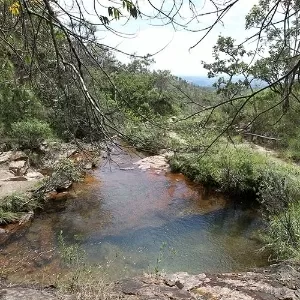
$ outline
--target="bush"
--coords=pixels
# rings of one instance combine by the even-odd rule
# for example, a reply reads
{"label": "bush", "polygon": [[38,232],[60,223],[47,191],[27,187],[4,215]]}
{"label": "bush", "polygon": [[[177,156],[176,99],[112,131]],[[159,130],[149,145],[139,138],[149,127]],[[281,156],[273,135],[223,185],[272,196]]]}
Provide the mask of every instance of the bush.
{"label": "bush", "polygon": [[296,257],[300,258],[300,221],[299,217],[300,213],[300,185],[299,178],[293,174],[293,170],[283,172],[283,169],[276,169],[265,173],[259,189],[259,198],[266,213],[265,215],[268,221],[268,225],[264,237],[265,239],[276,254],[278,258],[285,258]]}
{"label": "bush", "polygon": [[125,131],[126,137],[129,143],[134,146],[137,150],[141,150],[150,153],[157,153],[159,150],[167,147],[167,140],[165,132],[163,127],[154,126],[146,123],[141,123],[132,121],[127,123],[125,127]]}
{"label": "bush", "polygon": [[280,214],[271,216],[269,221],[265,239],[276,254],[278,258],[293,258],[300,259],[300,202],[298,201],[289,204],[287,209],[283,210]]}
{"label": "bush", "polygon": [[290,203],[295,202],[300,195],[300,186],[299,179],[293,174],[293,170],[288,171],[281,168],[277,166],[264,172],[262,178],[263,179],[260,183],[258,196],[261,204],[262,204],[264,209],[269,216],[275,215],[280,213],[288,208]]}
{"label": "bush", "polygon": [[11,125],[11,137],[17,140],[20,147],[25,148],[33,149],[38,148],[41,142],[46,139],[52,137],[52,132],[50,126],[45,122],[40,121],[36,119],[31,119],[31,120],[16,122]]}
{"label": "bush", "polygon": [[43,181],[41,185],[38,189],[34,191],[33,196],[40,201],[44,200],[45,196],[48,192],[55,191],[59,191],[68,189],[72,184],[72,183],[80,180],[82,176],[82,170],[81,166],[75,163],[69,159],[62,159],[55,164],[52,174]]}
{"label": "bush", "polygon": [[218,149],[214,149],[210,152],[204,155],[194,154],[177,156],[170,160],[172,169],[182,172],[195,181],[216,186],[223,191],[235,194],[251,192],[255,191],[261,178],[262,171],[266,166],[266,161],[265,157],[259,154],[255,153],[250,149],[243,147],[234,148],[230,145],[219,144]]}
{"label": "bush", "polygon": [[32,211],[40,206],[40,203],[36,200],[38,199],[30,198],[27,195],[13,194],[9,196],[8,196],[1,200],[0,205],[0,224],[4,224],[18,221],[24,214],[29,212]]}
{"label": "bush", "polygon": [[266,156],[245,146],[238,146],[235,148],[230,145],[221,144],[203,156],[198,154],[183,154],[173,157],[170,162],[173,171],[180,171],[195,181],[216,186],[221,190],[232,194],[245,193],[256,193],[256,198],[262,205],[267,226],[264,234],[264,238],[277,256],[277,258],[296,257],[300,259],[300,170],[298,166],[290,164],[270,156]]}

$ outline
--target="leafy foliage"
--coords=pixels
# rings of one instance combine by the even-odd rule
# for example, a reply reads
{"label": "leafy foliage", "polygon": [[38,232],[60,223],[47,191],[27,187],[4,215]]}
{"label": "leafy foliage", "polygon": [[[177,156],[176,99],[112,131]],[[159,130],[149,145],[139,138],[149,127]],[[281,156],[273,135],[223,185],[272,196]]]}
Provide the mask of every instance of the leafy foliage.
{"label": "leafy foliage", "polygon": [[0,224],[4,224],[18,221],[23,214],[29,212],[33,211],[35,209],[40,206],[40,204],[36,199],[32,199],[25,195],[17,194],[13,194],[10,196],[8,196],[3,199],[1,199],[0,206]]}
{"label": "leafy foliage", "polygon": [[11,125],[11,137],[16,139],[22,148],[26,148],[33,149],[38,148],[42,141],[52,136],[52,132],[51,129],[47,123],[40,121],[36,119],[31,119],[31,120],[16,122]]}

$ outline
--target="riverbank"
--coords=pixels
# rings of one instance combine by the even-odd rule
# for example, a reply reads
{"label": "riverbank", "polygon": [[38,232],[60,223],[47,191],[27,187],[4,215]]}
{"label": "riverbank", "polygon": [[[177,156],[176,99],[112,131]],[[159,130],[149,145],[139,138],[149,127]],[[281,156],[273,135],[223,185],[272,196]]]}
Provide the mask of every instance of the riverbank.
{"label": "riverbank", "polygon": [[168,274],[156,276],[152,275],[121,280],[112,284],[102,284],[97,291],[97,286],[90,287],[88,282],[79,289],[73,294],[65,294],[55,288],[55,286],[41,287],[34,286],[10,285],[2,281],[0,284],[0,291],[1,299],[6,300],[14,300],[21,299],[28,300],[87,299],[99,299],[103,300],[116,299],[141,300],[151,300],[155,299],[166,300],[194,300],[198,299],[213,300],[270,300],[285,300],[283,299],[295,300],[300,299],[300,266],[296,264],[286,262],[279,264],[273,265],[267,268],[253,270],[248,272],[238,273],[232,273],[210,274],[204,273],[196,275],[190,275],[187,273],[182,273]]}
{"label": "riverbank", "polygon": [[43,143],[38,150],[34,151],[26,150],[12,150],[0,153],[0,218],[1,240],[5,239],[11,230],[5,225],[13,223],[20,226],[29,221],[33,218],[35,211],[39,211],[49,200],[57,198],[66,198],[69,190],[73,183],[81,179],[86,172],[96,166],[98,159],[96,156],[96,150],[89,145],[81,145],[81,146],[63,143],[51,142],[53,143]]}

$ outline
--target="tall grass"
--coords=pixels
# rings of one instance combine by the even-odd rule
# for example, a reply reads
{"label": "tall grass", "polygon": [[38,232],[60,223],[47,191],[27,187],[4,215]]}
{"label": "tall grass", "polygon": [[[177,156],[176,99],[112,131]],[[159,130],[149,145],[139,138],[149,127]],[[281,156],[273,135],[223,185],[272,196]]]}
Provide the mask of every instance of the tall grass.
{"label": "tall grass", "polygon": [[102,300],[121,299],[120,294],[113,290],[114,285],[106,279],[106,275],[101,266],[92,265],[92,266],[86,263],[86,258],[85,253],[78,244],[68,244],[65,240],[61,231],[58,239],[59,251],[62,262],[69,270],[63,274],[57,276],[56,284],[60,291],[74,295],[74,299],[83,300]]}

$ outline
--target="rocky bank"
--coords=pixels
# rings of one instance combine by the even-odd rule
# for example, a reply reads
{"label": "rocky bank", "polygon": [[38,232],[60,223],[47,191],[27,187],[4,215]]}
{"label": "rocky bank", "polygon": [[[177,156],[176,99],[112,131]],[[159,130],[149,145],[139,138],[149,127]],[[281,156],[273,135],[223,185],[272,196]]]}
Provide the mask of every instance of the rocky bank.
{"label": "rocky bank", "polygon": [[[300,265],[293,263],[286,263],[276,264],[264,269],[259,269],[248,272],[239,273],[207,274],[190,275],[186,273],[180,273],[156,276],[152,275],[146,275],[139,278],[125,279],[115,283],[114,288],[104,299],[153,300],[179,300],[183,299],[188,300],[293,300],[300,299]],[[85,299],[83,298],[78,298],[74,295],[62,295],[53,288],[40,289],[31,287],[25,287],[14,285],[8,285],[3,282],[0,286],[0,299],[7,300],[14,300],[18,299],[31,300],[41,299],[45,300],[64,299]]]}

